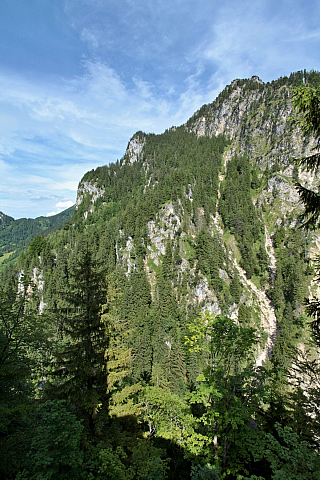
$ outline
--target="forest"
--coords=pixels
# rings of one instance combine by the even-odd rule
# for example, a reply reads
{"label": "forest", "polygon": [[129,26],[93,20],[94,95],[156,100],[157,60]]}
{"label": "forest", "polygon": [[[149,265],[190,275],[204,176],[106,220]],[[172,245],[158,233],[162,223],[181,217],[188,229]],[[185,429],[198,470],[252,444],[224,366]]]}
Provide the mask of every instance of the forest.
{"label": "forest", "polygon": [[34,219],[28,218],[21,218],[16,220],[0,212],[0,258],[6,254],[15,252],[15,257],[17,258],[23,249],[27,247],[31,240],[37,235],[42,233],[47,235],[57,229],[62,228],[66,221],[70,219],[74,211],[74,207],[71,207],[66,210],[50,217],[39,217]]}
{"label": "forest", "polygon": [[[291,212],[273,225],[272,239],[276,270],[271,272],[266,230],[278,205],[275,191],[273,203],[264,203],[260,209],[257,199],[266,188],[272,174],[279,171],[280,160],[264,170],[241,151],[224,161],[233,141],[225,134],[198,136],[189,126],[174,127],[160,135],[137,133],[134,138],[144,146],[133,163],[128,151],[120,161],[88,172],[81,182],[94,184],[99,196],[84,195],[75,212],[50,232],[36,231],[28,245],[13,261],[4,263],[0,271],[0,473],[2,479],[33,480],[123,480],[191,479],[196,480],[307,480],[320,479],[320,404],[319,323],[320,299],[307,300],[312,285],[319,284],[320,261],[311,262],[309,254],[320,211],[318,192],[299,183],[295,172],[303,168],[316,174],[320,165],[320,73],[299,72],[265,87],[269,89],[290,89],[295,110],[295,128],[300,128],[304,137],[316,139],[312,154],[295,160],[293,183],[304,207],[295,223]],[[277,318],[277,328],[271,351],[263,362],[256,361],[268,341],[258,303],[248,285],[266,293]],[[11,217],[0,226],[0,242],[3,229],[12,227],[6,244],[17,242]],[[248,95],[264,88],[251,80],[240,85]],[[215,102],[218,106],[228,99],[233,90],[229,86]],[[209,106],[204,106],[192,121],[209,114]],[[213,300],[209,309],[203,292]],[[265,94],[265,102],[271,102],[272,95]],[[251,110],[250,122],[259,112]]]}

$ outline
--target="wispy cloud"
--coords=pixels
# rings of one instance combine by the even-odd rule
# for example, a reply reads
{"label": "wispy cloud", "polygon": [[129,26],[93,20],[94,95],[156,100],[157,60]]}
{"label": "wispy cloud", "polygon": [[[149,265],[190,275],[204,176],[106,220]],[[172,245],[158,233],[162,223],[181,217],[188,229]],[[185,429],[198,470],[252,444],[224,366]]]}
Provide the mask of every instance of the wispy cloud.
{"label": "wispy cloud", "polygon": [[[233,0],[173,0],[169,2],[162,0],[109,0],[61,0],[56,3],[44,2],[41,11],[46,19],[46,36],[42,35],[32,8],[26,8],[23,0],[16,0],[15,28],[10,28],[12,13],[9,1],[6,5],[6,24],[3,16],[2,21],[12,42],[5,44],[6,36],[1,36],[3,48],[0,55],[0,209],[15,217],[23,215],[34,216],[58,210],[58,202],[75,201],[76,187],[82,175],[88,170],[115,160],[123,155],[128,141],[136,130],[159,133],[171,126],[183,123],[204,103],[211,102],[222,89],[235,78],[247,77],[256,74],[266,81],[302,68],[318,68],[320,46],[319,25],[320,5],[318,1],[280,0],[237,1]],[[17,31],[26,40],[22,51]],[[25,62],[26,54],[33,61]],[[20,16],[19,1],[23,7]]]}
{"label": "wispy cloud", "polygon": [[[194,55],[215,66],[215,72],[212,78],[216,82],[222,79],[223,83],[228,83],[235,78],[243,78],[258,74],[263,80],[268,81],[304,68],[310,69],[315,68],[319,65],[320,30],[318,24],[314,26],[310,25],[310,17],[304,17],[300,13],[300,2],[270,2],[266,0],[261,0],[257,2],[246,1],[240,2],[227,2],[217,13],[212,29],[211,35],[195,50]],[[315,15],[319,20],[320,10],[316,3],[310,2],[310,15],[313,9]],[[312,39],[316,41],[313,45],[308,45],[305,40]],[[298,45],[293,46],[293,42]]]}
{"label": "wispy cloud", "polygon": [[48,212],[46,216],[49,217],[57,214],[62,212],[64,210],[74,205],[74,202],[70,201],[60,201],[55,205],[56,209],[55,211],[49,212]]}
{"label": "wispy cloud", "polygon": [[[0,77],[0,107],[10,113],[0,120],[1,142],[0,158],[3,167],[8,170],[6,177],[0,180],[1,191],[0,196],[1,208],[14,216],[16,202],[10,203],[18,192],[20,200],[23,189],[28,192],[20,214],[26,215],[28,207],[34,216],[43,213],[42,209],[47,207],[38,202],[35,206],[34,199],[46,190],[75,200],[75,193],[78,182],[86,170],[114,161],[123,155],[128,141],[134,132],[140,129],[158,133],[174,124],[176,125],[186,120],[201,103],[201,94],[196,94],[197,84],[191,79],[185,86],[185,91],[172,103],[165,97],[157,94],[155,86],[138,77],[133,77],[131,85],[126,85],[115,71],[101,61],[83,60],[83,74],[70,80],[63,80],[53,86],[42,83],[29,82],[24,78],[2,73]],[[10,185],[10,189],[6,189],[4,185]]]}
{"label": "wispy cloud", "polygon": [[99,46],[99,42],[98,35],[94,33],[88,29],[84,27],[81,33],[81,40],[88,43],[91,48],[97,49]]}

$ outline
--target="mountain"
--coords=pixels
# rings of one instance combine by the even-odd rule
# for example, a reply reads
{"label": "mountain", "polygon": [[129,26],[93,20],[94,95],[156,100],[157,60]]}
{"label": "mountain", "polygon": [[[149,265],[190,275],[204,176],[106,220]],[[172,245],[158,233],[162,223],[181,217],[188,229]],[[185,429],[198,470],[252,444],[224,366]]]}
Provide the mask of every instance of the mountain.
{"label": "mountain", "polygon": [[14,220],[14,218],[4,214],[3,212],[0,212],[0,227],[3,227],[11,224]]}
{"label": "mountain", "polygon": [[[282,305],[278,310],[290,304],[298,318],[309,280],[310,268],[305,255],[306,249],[313,249],[316,236],[307,238],[302,232],[292,228],[296,226],[301,208],[294,184],[298,176],[306,183],[313,181],[305,172],[299,172],[292,159],[310,154],[314,144],[312,139],[305,140],[293,125],[291,119],[293,115],[290,88],[306,82],[318,84],[320,74],[299,72],[266,84],[257,77],[233,81],[212,104],[203,106],[184,126],[173,128],[160,135],[136,133],[129,142],[125,155],[120,162],[88,172],[79,184],[75,221],[101,236],[97,245],[104,262],[111,256],[114,264],[119,264],[129,278],[133,275],[141,257],[154,301],[159,284],[159,274],[163,269],[163,261],[169,261],[174,295],[179,305],[183,304],[185,308],[222,313],[237,319],[241,311],[262,326],[267,338],[257,354],[260,362],[264,361],[275,339],[276,321],[274,306],[278,306],[274,296],[279,294],[277,285],[284,276],[287,284],[281,287]],[[285,244],[287,249],[283,257],[279,258]],[[106,248],[104,234],[108,239]]]}
{"label": "mountain", "polygon": [[[213,102],[200,108],[185,124],[158,135],[138,132],[131,138],[121,161],[87,172],[79,183],[75,210],[70,220],[47,236],[36,235],[19,257],[18,272],[4,268],[1,277],[4,290],[11,288],[12,310],[3,296],[4,312],[26,311],[27,325],[21,334],[18,320],[14,324],[20,339],[4,380],[36,388],[29,405],[40,397],[38,416],[27,420],[35,427],[34,442],[22,452],[25,479],[49,465],[45,454],[53,445],[58,459],[57,472],[86,472],[88,479],[110,474],[112,478],[269,478],[313,478],[320,469],[317,454],[320,435],[317,406],[320,393],[313,380],[320,378],[315,345],[310,343],[311,335],[304,309],[304,298],[317,293],[314,256],[319,252],[320,234],[299,229],[302,209],[295,186],[298,179],[309,187],[316,185],[316,178],[299,168],[296,160],[311,153],[316,139],[304,137],[293,121],[292,88],[303,85],[320,86],[320,72],[298,72],[266,84],[257,77],[232,81]],[[9,219],[0,231],[3,249],[13,248],[14,219]],[[49,436],[74,439],[69,453]],[[15,444],[9,427],[3,441],[6,453]],[[19,402],[16,384],[7,391],[14,408]],[[22,364],[31,366],[29,374],[18,368]],[[311,364],[306,361],[309,347],[313,353]],[[15,306],[24,297],[24,309]],[[50,426],[47,437],[41,425]],[[24,335],[27,349],[22,349]]]}
{"label": "mountain", "polygon": [[[58,252],[85,236],[94,247],[97,256],[109,274],[120,268],[126,279],[122,295],[131,295],[132,308],[136,310],[139,297],[135,283],[143,280],[146,293],[144,319],[135,319],[140,324],[137,337],[149,326],[154,309],[160,309],[159,291],[165,287],[175,312],[166,328],[162,325],[163,356],[177,343],[177,350],[183,349],[183,340],[187,323],[200,312],[222,313],[233,319],[243,318],[261,329],[261,339],[256,348],[256,363],[263,364],[273,348],[277,329],[287,309],[292,310],[292,323],[299,323],[303,304],[311,278],[312,270],[308,255],[316,250],[317,235],[306,235],[296,227],[301,209],[295,183],[298,177],[306,184],[312,183],[312,178],[296,166],[291,160],[311,153],[315,140],[303,138],[291,121],[293,115],[290,89],[305,82],[317,85],[320,77],[318,72],[296,72],[265,85],[258,77],[234,81],[224,89],[213,103],[203,106],[181,127],[173,127],[160,135],[137,132],[129,142],[124,157],[115,164],[100,167],[85,174],[78,187],[76,210],[72,219],[60,232],[47,237],[50,248]],[[37,219],[28,224],[35,234],[55,223],[60,226],[61,214],[55,217]],[[26,228],[26,220],[12,222],[4,231],[3,248],[8,248],[9,235]],[[44,283],[50,277],[50,284],[58,281],[56,263],[46,262],[51,267],[44,270]],[[147,375],[157,369],[149,352]],[[183,360],[181,379],[187,374],[187,360]],[[31,237],[19,236],[20,246]],[[137,354],[138,347],[133,340],[133,351]],[[138,376],[144,367],[136,365]],[[52,296],[52,286],[45,295]],[[151,332],[147,342],[153,341]],[[14,247],[12,239],[9,249]]]}
{"label": "mountain", "polygon": [[72,217],[75,207],[71,207],[66,210],[56,215],[49,217],[38,217],[34,219],[28,218],[15,219],[0,212],[0,256],[16,251],[16,253],[21,252],[28,244],[32,238],[41,233],[47,235],[52,232],[63,227],[68,220]]}

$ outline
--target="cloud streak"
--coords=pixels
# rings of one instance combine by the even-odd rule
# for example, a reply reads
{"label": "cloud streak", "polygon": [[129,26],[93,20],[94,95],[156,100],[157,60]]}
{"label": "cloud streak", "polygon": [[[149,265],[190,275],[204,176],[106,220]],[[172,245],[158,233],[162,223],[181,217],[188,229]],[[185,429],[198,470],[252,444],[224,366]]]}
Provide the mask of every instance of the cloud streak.
{"label": "cloud streak", "polygon": [[43,210],[50,201],[48,197],[46,205],[39,203],[37,209],[33,200],[47,190],[74,201],[77,184],[84,173],[89,169],[114,161],[123,155],[128,141],[134,132],[140,129],[159,133],[173,124],[178,124],[187,119],[201,103],[201,95],[195,93],[197,87],[192,81],[174,104],[165,98],[157,97],[153,85],[137,77],[133,78],[131,87],[126,86],[116,72],[100,61],[84,60],[83,64],[84,74],[69,80],[61,80],[60,85],[53,87],[40,83],[29,82],[24,79],[2,74],[0,78],[1,89],[0,98],[0,107],[9,112],[5,118],[0,119],[1,141],[0,157],[3,167],[8,171],[4,180],[0,181],[1,190],[0,199],[2,203],[1,208],[14,216],[18,202],[13,199],[18,193],[21,200],[25,189],[27,193],[24,197],[24,202],[19,215],[27,216],[27,211],[44,214]]}
{"label": "cloud streak", "polygon": [[[155,0],[151,2],[144,0],[103,1],[97,0],[59,0],[53,5],[41,5],[46,17],[48,36],[42,37],[38,24],[33,26],[35,10],[23,8],[20,19],[17,5],[23,0],[15,0],[15,29],[10,28],[12,13],[8,2],[1,20],[10,42],[0,35],[4,51],[11,51],[10,58],[0,52],[0,165],[0,209],[13,216],[36,216],[56,211],[58,202],[74,202],[78,182],[87,170],[112,162],[121,157],[132,134],[138,130],[159,133],[173,125],[184,123],[203,103],[211,102],[222,89],[235,78],[249,77],[255,74],[268,81],[302,68],[313,69],[319,66],[320,36],[319,26],[320,7],[317,1],[260,0],[256,2],[228,0],[189,0]],[[20,37],[25,37],[26,54],[32,58],[26,69],[19,47],[17,27],[20,21]]]}

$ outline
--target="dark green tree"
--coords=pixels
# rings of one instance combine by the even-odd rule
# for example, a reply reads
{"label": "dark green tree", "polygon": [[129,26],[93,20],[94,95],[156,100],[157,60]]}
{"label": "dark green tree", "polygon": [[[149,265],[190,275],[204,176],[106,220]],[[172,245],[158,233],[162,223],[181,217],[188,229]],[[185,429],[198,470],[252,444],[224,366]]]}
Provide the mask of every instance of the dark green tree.
{"label": "dark green tree", "polygon": [[[295,119],[295,123],[302,129],[303,134],[308,138],[311,134],[315,139],[314,153],[306,157],[299,159],[298,164],[308,171],[315,173],[319,170],[320,164],[320,155],[319,151],[320,147],[320,86],[316,87],[310,86],[302,86],[293,90],[293,105],[300,116]],[[302,218],[305,226],[313,227],[318,226],[320,213],[320,201],[319,188],[315,191],[307,188],[297,182],[296,186],[305,208]]]}
{"label": "dark green tree", "polygon": [[21,474],[17,475],[16,479],[23,480],[63,480],[84,478],[83,474],[83,453],[80,449],[81,437],[83,426],[72,411],[62,402],[52,401],[48,401],[38,407],[34,415],[34,420],[31,444],[30,449],[24,463],[24,468]]}
{"label": "dark green tree", "polygon": [[105,414],[108,408],[106,388],[107,382],[107,371],[105,353],[108,346],[109,338],[106,334],[106,325],[102,319],[103,307],[106,302],[106,284],[104,270],[97,264],[86,240],[79,242],[70,255],[68,267],[68,286],[58,294],[63,298],[63,303],[57,304],[53,307],[50,313],[55,323],[60,325],[62,339],[58,338],[53,347],[53,358],[51,364],[52,374],[47,386],[48,390],[58,398],[66,400],[76,407],[77,414],[84,419],[85,431],[93,433],[98,416]]}
{"label": "dark green tree", "polygon": [[37,310],[37,304],[34,300],[34,284],[22,275],[16,276],[4,284],[0,282],[0,413],[1,417],[0,434],[0,477],[10,479],[15,477],[15,473],[23,461],[28,446],[29,438],[30,412],[33,410],[35,390],[40,380],[39,358],[44,344],[43,328]]}
{"label": "dark green tree", "polygon": [[[315,139],[314,153],[298,160],[299,164],[308,171],[315,173],[319,171],[320,163],[320,86],[317,87],[304,85],[293,90],[293,104],[299,116],[295,118],[295,122],[302,130],[303,134],[308,138],[311,134]],[[296,186],[305,209],[302,215],[303,226],[307,228],[311,227],[315,228],[319,226],[320,212],[320,203],[319,186],[316,191],[306,188],[297,182]],[[315,319],[313,323],[314,329],[318,343],[320,338],[319,320],[320,306],[320,302],[317,298],[308,302],[307,311]]]}

